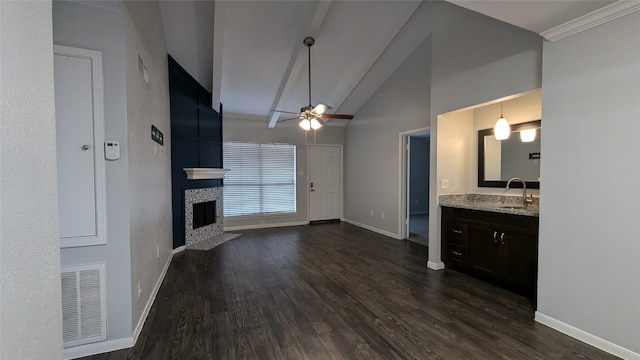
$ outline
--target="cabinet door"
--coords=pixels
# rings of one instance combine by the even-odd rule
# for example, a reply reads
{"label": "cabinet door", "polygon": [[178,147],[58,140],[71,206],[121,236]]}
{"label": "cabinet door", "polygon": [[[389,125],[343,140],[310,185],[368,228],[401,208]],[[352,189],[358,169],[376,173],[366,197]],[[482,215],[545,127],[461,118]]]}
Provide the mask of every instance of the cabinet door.
{"label": "cabinet door", "polygon": [[537,235],[532,232],[519,232],[510,231],[505,232],[504,243],[502,246],[502,259],[504,275],[504,279],[508,284],[521,290],[527,293],[535,293],[537,277]]}
{"label": "cabinet door", "polygon": [[497,280],[500,276],[500,247],[499,234],[495,230],[483,227],[473,226],[469,226],[468,239],[468,245],[469,249],[468,253],[469,265],[469,269],[475,273],[481,276]]}

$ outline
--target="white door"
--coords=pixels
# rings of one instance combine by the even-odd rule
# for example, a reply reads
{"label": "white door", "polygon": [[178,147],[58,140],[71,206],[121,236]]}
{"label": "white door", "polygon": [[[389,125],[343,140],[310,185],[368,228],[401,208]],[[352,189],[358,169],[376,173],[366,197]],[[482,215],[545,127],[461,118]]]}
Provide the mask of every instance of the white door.
{"label": "white door", "polygon": [[341,147],[337,146],[329,146],[309,145],[309,170],[310,212],[309,217],[311,221],[332,220],[341,218],[342,198],[341,190],[342,180],[342,154]]}
{"label": "white door", "polygon": [[56,118],[56,137],[58,182],[60,246],[67,247],[106,244],[104,210],[104,162],[102,154],[102,89],[101,52],[60,46],[54,46],[54,71]]}

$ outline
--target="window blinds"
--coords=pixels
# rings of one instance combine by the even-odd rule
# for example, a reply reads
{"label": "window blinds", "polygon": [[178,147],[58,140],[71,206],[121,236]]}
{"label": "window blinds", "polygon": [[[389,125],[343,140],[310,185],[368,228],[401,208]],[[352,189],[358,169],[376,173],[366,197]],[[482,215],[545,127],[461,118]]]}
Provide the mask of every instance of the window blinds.
{"label": "window blinds", "polygon": [[228,217],[253,215],[296,213],[296,146],[289,144],[264,144],[237,142],[224,142],[223,147],[223,155],[224,167],[231,170],[225,176],[223,189],[224,215]]}

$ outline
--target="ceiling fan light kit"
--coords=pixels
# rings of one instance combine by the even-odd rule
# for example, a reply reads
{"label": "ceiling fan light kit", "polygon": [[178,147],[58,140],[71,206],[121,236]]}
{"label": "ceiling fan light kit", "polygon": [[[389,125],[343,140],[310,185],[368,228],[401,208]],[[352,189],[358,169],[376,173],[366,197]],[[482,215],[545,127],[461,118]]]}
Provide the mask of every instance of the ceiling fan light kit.
{"label": "ceiling fan light kit", "polygon": [[[321,103],[314,106],[311,101],[311,48],[315,43],[315,38],[308,36],[304,38],[303,43],[308,49],[308,93],[309,105],[301,108],[299,113],[297,113],[297,118],[281,120],[284,121],[296,119],[300,119],[299,125],[304,131],[316,130],[320,129],[326,121],[333,118],[340,119],[349,120],[353,118],[353,115],[333,114],[326,114],[326,111],[331,109],[331,107]],[[273,110],[278,112],[291,113],[287,111]]]}

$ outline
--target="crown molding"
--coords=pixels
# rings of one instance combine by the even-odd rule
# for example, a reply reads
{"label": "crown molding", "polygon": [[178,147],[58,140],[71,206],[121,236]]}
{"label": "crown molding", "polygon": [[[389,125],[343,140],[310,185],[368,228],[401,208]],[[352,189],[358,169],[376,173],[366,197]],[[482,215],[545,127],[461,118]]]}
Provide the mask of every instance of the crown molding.
{"label": "crown molding", "polygon": [[640,1],[632,0],[631,1],[623,0],[611,4],[548,30],[540,33],[540,35],[550,42],[554,42],[561,39],[589,29],[604,23],[618,18],[634,12],[640,10]]}

